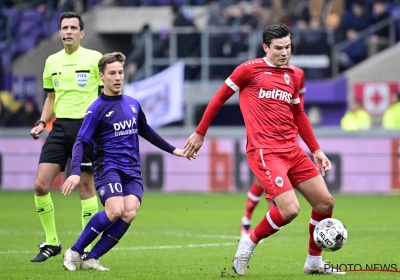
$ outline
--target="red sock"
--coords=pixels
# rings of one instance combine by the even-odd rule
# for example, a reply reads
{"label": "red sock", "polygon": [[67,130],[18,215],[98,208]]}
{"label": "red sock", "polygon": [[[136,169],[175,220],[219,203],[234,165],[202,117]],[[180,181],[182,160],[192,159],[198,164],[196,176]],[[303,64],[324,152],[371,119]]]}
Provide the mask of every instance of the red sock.
{"label": "red sock", "polygon": [[320,256],[322,255],[322,251],[315,243],[313,238],[313,234],[315,227],[318,223],[320,221],[326,218],[331,218],[332,216],[332,212],[328,213],[320,213],[316,212],[313,208],[311,215],[311,217],[309,227],[309,235],[310,233],[309,241],[308,254],[314,256]]}
{"label": "red sock", "polygon": [[257,244],[260,240],[268,237],[277,232],[283,226],[289,223],[289,222],[284,219],[279,211],[280,210],[276,207],[269,211],[263,218],[250,234],[250,239],[251,239],[253,243]]}
{"label": "red sock", "polygon": [[246,217],[250,220],[251,220],[252,215],[255,208],[259,202],[261,198],[261,196],[264,192],[264,190],[260,187],[255,184],[255,182],[254,181],[247,195],[248,196],[247,198],[244,215]]}

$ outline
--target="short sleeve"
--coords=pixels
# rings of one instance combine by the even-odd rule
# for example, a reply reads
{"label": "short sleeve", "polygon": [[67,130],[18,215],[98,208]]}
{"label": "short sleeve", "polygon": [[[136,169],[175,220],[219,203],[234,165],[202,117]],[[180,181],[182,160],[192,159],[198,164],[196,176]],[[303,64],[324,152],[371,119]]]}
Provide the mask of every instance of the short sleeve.
{"label": "short sleeve", "polygon": [[232,89],[236,92],[237,91],[244,88],[245,87],[249,84],[253,76],[254,71],[254,67],[252,64],[246,63],[242,63],[242,64],[238,66],[226,80],[225,83]]}
{"label": "short sleeve", "polygon": [[45,91],[49,92],[54,91],[54,87],[53,83],[52,74],[48,66],[48,60],[46,60],[46,61],[43,74],[43,87]]}

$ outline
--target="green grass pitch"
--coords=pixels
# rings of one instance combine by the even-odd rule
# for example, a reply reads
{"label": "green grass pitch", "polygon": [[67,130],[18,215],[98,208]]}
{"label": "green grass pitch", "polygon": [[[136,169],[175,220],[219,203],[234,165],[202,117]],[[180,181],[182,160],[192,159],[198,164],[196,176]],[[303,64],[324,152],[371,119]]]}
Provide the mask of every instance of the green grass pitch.
{"label": "green grass pitch", "polygon": [[[1,191],[0,196],[0,279],[163,279],[206,279],[239,278],[232,270],[232,259],[236,251],[240,222],[245,202],[246,193],[226,194],[171,194],[145,192],[144,202],[127,234],[114,249],[101,258],[102,265],[111,269],[107,272],[89,271],[66,272],[62,265],[62,254],[51,258],[43,263],[31,263],[30,259],[38,252],[37,245],[45,239],[39,218],[35,210],[33,192],[11,192]],[[323,258],[335,264],[360,264],[364,267],[371,264],[393,264],[400,272],[400,196],[353,196],[335,195],[336,205],[334,217],[340,219],[347,226],[349,237],[346,245],[339,251],[332,253],[324,253]],[[303,198],[299,197],[302,208],[298,217],[278,233],[259,244],[250,262],[249,267],[243,279],[320,279],[324,278],[359,279],[400,279],[400,273],[364,272],[351,272],[346,275],[303,275],[302,268],[307,254],[308,236],[308,226],[311,209]],[[73,244],[81,229],[80,222],[80,201],[76,192],[66,198],[57,191],[53,191],[52,195],[55,206],[57,227],[64,251]],[[257,223],[265,213],[268,202],[261,201],[253,216],[253,223]]]}

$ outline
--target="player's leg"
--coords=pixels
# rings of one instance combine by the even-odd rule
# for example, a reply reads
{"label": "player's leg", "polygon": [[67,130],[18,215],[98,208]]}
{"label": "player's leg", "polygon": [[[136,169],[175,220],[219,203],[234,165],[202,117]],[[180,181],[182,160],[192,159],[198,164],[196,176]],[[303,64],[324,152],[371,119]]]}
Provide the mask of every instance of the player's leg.
{"label": "player's leg", "polygon": [[72,271],[76,270],[80,258],[84,253],[85,248],[90,244],[115,221],[123,214],[124,201],[121,181],[118,174],[114,171],[110,171],[103,174],[96,183],[97,187],[97,192],[102,204],[105,205],[105,210],[98,212],[92,216],[88,223],[73,246],[65,252],[63,262],[65,269]]}
{"label": "player's leg", "polygon": [[99,241],[96,243],[91,251],[84,259],[81,266],[82,269],[97,269],[98,259],[114,247],[129,229],[130,225],[135,218],[138,210],[141,204],[143,189],[141,179],[132,178],[128,178],[128,180],[123,182],[124,202],[124,208],[122,216],[118,219],[104,231]]}
{"label": "player's leg", "polygon": [[101,257],[117,245],[120,240],[126,233],[135,217],[138,210],[140,206],[140,201],[138,197],[134,195],[129,195],[124,197],[125,205],[123,216],[117,220],[104,231],[100,239],[94,246],[90,253],[83,260],[81,265],[81,269],[91,269],[98,270],[99,264],[98,259]]}
{"label": "player's leg", "polygon": [[251,221],[252,215],[261,198],[264,191],[261,185],[259,179],[255,178],[247,194],[247,199],[246,201],[244,213],[241,222],[241,235],[249,234],[250,233]]}
{"label": "player's leg", "polygon": [[264,190],[267,194],[267,198],[274,198],[278,207],[269,210],[250,234],[242,236],[239,242],[238,249],[234,258],[234,268],[236,273],[243,276],[248,266],[248,264],[251,256],[256,246],[261,240],[270,236],[280,230],[282,226],[286,225],[297,216],[300,207],[292,186],[286,174],[288,169],[287,163],[288,161],[284,154],[273,154],[260,150],[255,150],[248,153],[248,159],[250,167],[260,181]]}
{"label": "player's leg", "polygon": [[30,260],[33,262],[41,262],[46,260],[50,257],[55,256],[61,252],[61,245],[58,237],[56,231],[54,205],[49,191],[54,180],[60,171],[64,171],[68,157],[63,143],[64,135],[62,128],[59,122],[55,121],[53,124],[53,129],[49,134],[43,147],[42,148],[39,160],[38,172],[34,183],[35,199],[36,208],[46,235],[46,242],[41,243],[39,246],[40,252]]}
{"label": "player's leg", "polygon": [[[326,218],[331,218],[334,206],[334,199],[329,192],[325,183],[322,177],[309,157],[299,148],[296,160],[293,165],[294,166],[289,172],[289,176],[294,185],[297,185],[297,190],[302,194],[312,207],[311,217],[309,227],[309,240],[308,255],[304,269],[304,273],[324,273],[324,264],[322,260],[322,252],[315,243],[313,237],[313,231],[318,222]],[[338,272],[330,270],[330,274]]]}
{"label": "player's leg", "polygon": [[[79,262],[80,261],[86,247],[90,244],[103,232],[110,226],[122,215],[123,211],[124,202],[123,198],[122,193],[117,196],[110,196],[106,199],[105,204],[105,210],[98,212],[91,218],[79,237],[75,244],[65,252],[63,261],[63,265],[67,270],[71,271],[75,271]],[[97,270],[109,270],[103,267]],[[90,254],[90,252],[86,254],[86,256]],[[106,185],[105,189],[109,187]]]}

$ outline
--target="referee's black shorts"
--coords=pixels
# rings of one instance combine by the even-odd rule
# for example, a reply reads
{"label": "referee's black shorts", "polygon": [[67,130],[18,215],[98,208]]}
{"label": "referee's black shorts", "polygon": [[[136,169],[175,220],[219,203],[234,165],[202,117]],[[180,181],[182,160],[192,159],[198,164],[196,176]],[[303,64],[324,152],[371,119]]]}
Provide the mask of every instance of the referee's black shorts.
{"label": "referee's black shorts", "polygon": [[[42,148],[40,156],[39,163],[55,163],[60,165],[61,171],[65,171],[66,163],[67,165],[68,158],[72,158],[72,151],[74,143],[83,121],[83,119],[70,119],[58,118],[53,122],[53,126]],[[81,166],[81,172],[93,172],[93,163],[94,159],[93,150],[94,148],[92,143],[89,143],[85,148]]]}

